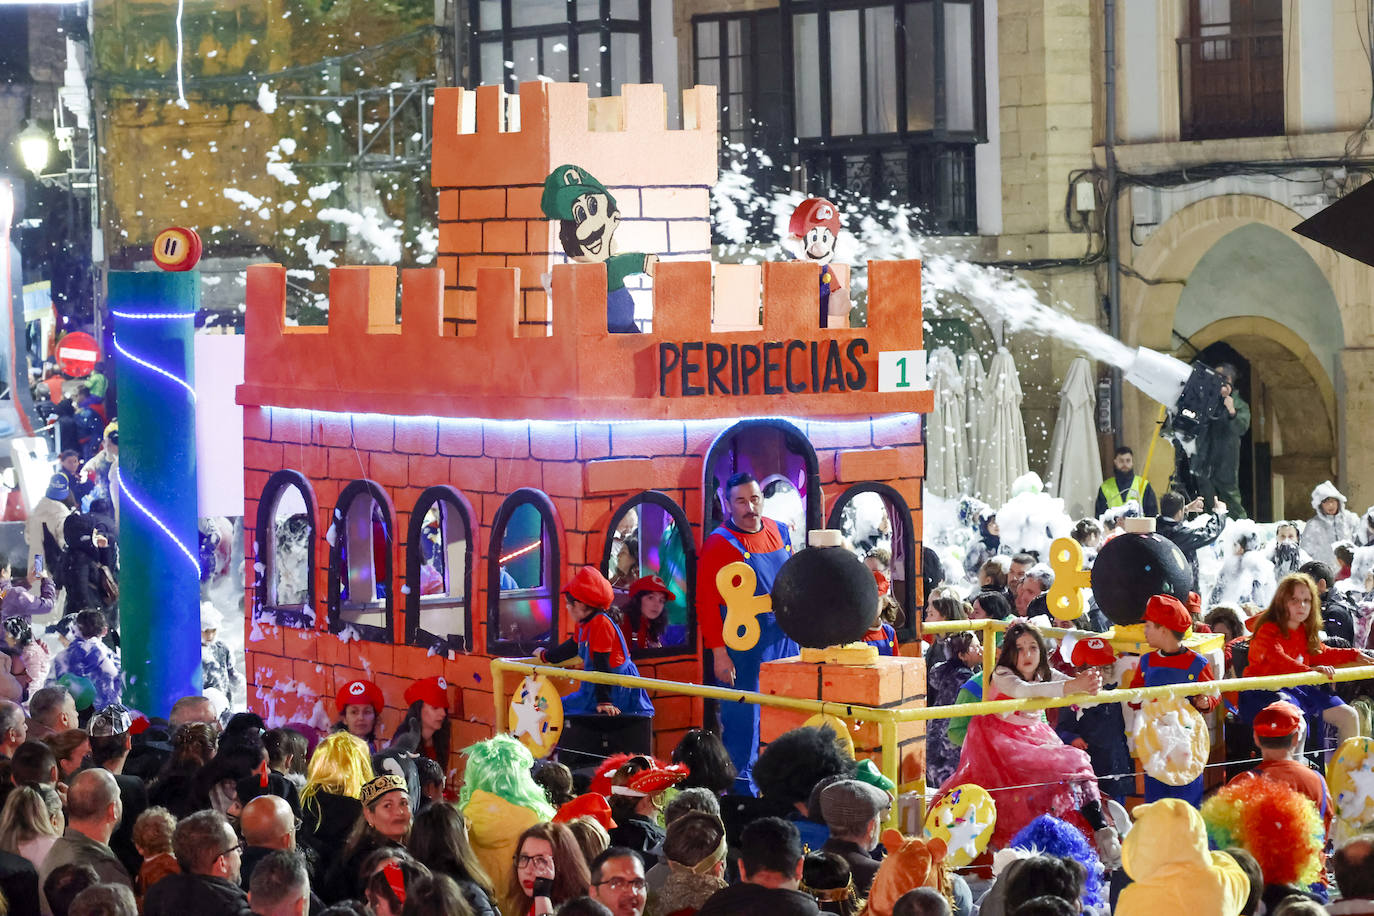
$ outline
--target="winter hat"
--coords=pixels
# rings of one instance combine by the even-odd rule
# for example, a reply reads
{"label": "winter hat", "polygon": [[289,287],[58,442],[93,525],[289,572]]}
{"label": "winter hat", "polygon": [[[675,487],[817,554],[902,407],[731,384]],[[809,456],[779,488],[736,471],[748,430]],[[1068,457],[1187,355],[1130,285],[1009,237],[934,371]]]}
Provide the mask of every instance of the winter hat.
{"label": "winter hat", "polygon": [[223,616],[210,601],[202,601],[200,611],[200,625],[202,630],[218,630],[223,625]]}
{"label": "winter hat", "polygon": [[57,501],[65,501],[71,495],[67,478],[64,474],[54,474],[50,479],[48,487],[45,494],[46,497]]}
{"label": "winter hat", "polygon": [[1286,737],[1298,731],[1302,724],[1302,713],[1294,704],[1284,701],[1277,701],[1263,708],[1253,719],[1254,734],[1259,737]]}
{"label": "winter hat", "polygon": [[1116,655],[1111,646],[1106,640],[1099,637],[1083,638],[1071,633],[1064,637],[1060,644],[1059,651],[1062,658],[1069,664],[1076,668],[1088,666],[1093,667],[1112,665],[1116,659]]}
{"label": "winter hat", "polygon": [[566,823],[579,817],[590,817],[608,831],[618,826],[612,817],[610,808],[604,796],[594,793],[588,793],[576,797],[561,806],[553,818],[553,822]]}
{"label": "winter hat", "polygon": [[1343,510],[1347,501],[1346,497],[1340,492],[1330,480],[1326,480],[1313,489],[1311,497],[1311,502],[1313,509],[1319,511],[1320,503],[1329,498],[1334,498],[1338,500]]}
{"label": "winter hat", "polygon": [[449,683],[441,676],[433,676],[413,682],[404,692],[404,700],[409,705],[421,700],[428,705],[447,710],[449,705],[447,689]]}
{"label": "winter hat", "polygon": [[1143,619],[1178,633],[1186,632],[1192,626],[1192,619],[1184,605],[1176,598],[1170,595],[1154,595],[1149,598]]}
{"label": "winter hat", "polygon": [[366,808],[383,795],[396,791],[406,793],[408,789],[404,777],[392,774],[385,774],[376,777],[362,786],[360,797],[361,804]]}
{"label": "winter hat", "polygon": [[666,595],[666,600],[671,601],[675,600],[676,596],[666,585],[664,581],[656,574],[639,578],[632,583],[629,588],[629,594],[633,596],[640,593],[660,593]]}
{"label": "winter hat", "polygon": [[892,803],[888,794],[864,782],[852,779],[841,779],[832,783],[823,790],[820,797],[821,807],[826,825],[833,831],[851,837],[868,827],[875,817],[887,811]]}
{"label": "winter hat", "polygon": [[604,610],[610,607],[614,600],[614,594],[611,584],[594,566],[583,565],[563,589],[563,593],[591,607]]}
{"label": "winter hat", "polygon": [[342,687],[336,696],[336,708],[341,717],[348,705],[370,705],[376,713],[380,714],[384,705],[383,695],[379,687],[374,683],[368,680],[358,679],[349,682]]}

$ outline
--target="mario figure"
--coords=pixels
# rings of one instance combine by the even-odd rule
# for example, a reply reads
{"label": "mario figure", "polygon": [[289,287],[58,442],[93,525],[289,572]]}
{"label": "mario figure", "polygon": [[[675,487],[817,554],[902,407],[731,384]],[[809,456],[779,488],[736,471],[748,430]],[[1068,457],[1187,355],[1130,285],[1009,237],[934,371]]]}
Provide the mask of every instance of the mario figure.
{"label": "mario figure", "polygon": [[795,208],[789,223],[789,236],[801,243],[801,258],[819,264],[819,327],[848,327],[849,301],[845,285],[848,272],[846,265],[831,265],[840,229],[840,220],[837,207],[826,199],[808,198]]}
{"label": "mario figure", "polygon": [[607,329],[613,333],[637,333],[639,329],[634,322],[634,302],[624,283],[625,277],[636,274],[653,276],[658,256],[644,253],[611,254],[613,236],[620,222],[620,215],[615,199],[599,181],[584,169],[573,165],[560,165],[546,179],[541,200],[541,209],[546,219],[559,221],[559,239],[565,254],[577,263],[605,263],[607,272]]}

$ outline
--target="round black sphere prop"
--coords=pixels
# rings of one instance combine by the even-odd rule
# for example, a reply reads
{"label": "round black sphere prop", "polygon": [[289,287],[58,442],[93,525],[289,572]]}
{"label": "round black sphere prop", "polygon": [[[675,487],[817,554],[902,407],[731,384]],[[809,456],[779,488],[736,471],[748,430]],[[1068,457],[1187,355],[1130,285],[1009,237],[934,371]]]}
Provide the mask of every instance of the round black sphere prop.
{"label": "round black sphere prop", "polygon": [[1168,594],[1185,603],[1192,584],[1192,570],[1183,553],[1176,544],[1157,533],[1124,533],[1104,543],[1092,567],[1091,583],[1094,596],[1100,608],[1114,624],[1126,626],[1142,622],[1149,597],[1158,594]]}
{"label": "round black sphere prop", "polygon": [[771,594],[773,608],[779,626],[787,636],[805,648],[823,648],[860,640],[872,624],[877,609],[878,591],[872,572],[848,549],[841,547],[805,548],[787,560],[777,575]]}

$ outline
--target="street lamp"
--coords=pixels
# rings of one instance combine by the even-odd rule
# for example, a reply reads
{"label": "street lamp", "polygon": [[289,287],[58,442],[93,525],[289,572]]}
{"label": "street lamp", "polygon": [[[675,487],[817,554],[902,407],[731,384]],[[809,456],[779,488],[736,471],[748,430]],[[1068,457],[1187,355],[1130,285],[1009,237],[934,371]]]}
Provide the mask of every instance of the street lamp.
{"label": "street lamp", "polygon": [[40,178],[50,159],[51,153],[51,143],[47,132],[30,119],[26,127],[19,133],[17,141],[21,158],[26,168]]}

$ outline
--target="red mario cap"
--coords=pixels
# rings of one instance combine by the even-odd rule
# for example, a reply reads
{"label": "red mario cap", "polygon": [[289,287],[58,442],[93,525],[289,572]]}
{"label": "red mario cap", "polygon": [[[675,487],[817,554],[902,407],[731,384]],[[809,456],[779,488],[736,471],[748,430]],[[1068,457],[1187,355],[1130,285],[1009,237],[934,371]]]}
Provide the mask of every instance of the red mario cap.
{"label": "red mario cap", "polygon": [[341,717],[348,705],[370,705],[376,713],[380,714],[384,705],[383,695],[379,687],[373,682],[363,679],[359,679],[348,682],[340,689],[336,698],[336,705],[338,713]]}
{"label": "red mario cap", "polygon": [[583,816],[591,817],[607,830],[614,829],[617,825],[612,817],[610,807],[605,797],[595,793],[589,793],[576,797],[559,808],[553,819],[556,823],[565,823]]}
{"label": "red mario cap", "polygon": [[675,601],[675,594],[667,587],[665,582],[658,575],[643,576],[629,585],[629,592],[631,596],[641,593],[660,593],[665,595],[668,601]]}
{"label": "red mario cap", "polygon": [[1065,660],[1074,667],[1094,667],[1110,665],[1116,661],[1116,654],[1109,643],[1100,637],[1079,638],[1068,634],[1061,643],[1060,651]]}
{"label": "red mario cap", "polygon": [[1294,734],[1302,726],[1302,713],[1294,704],[1284,701],[1278,701],[1268,705],[1257,714],[1253,721],[1253,729],[1256,736],[1263,737],[1284,737]]}
{"label": "red mario cap", "polygon": [[1184,605],[1176,598],[1170,595],[1154,595],[1148,599],[1144,620],[1180,633],[1187,631],[1192,626],[1192,619]]}
{"label": "red mario cap", "polygon": [[878,570],[874,570],[873,574],[879,595],[884,596],[888,595],[890,591],[890,580],[886,574]]}
{"label": "red mario cap", "polygon": [[611,584],[595,567],[586,564],[580,568],[563,589],[563,593],[594,608],[604,610],[609,608],[614,600],[614,593]]}
{"label": "red mario cap", "polygon": [[448,686],[447,681],[441,676],[433,676],[413,682],[405,691],[404,699],[407,704],[412,704],[418,701],[422,701],[426,704],[447,710],[449,705],[447,690]]}
{"label": "red mario cap", "polygon": [[789,235],[799,238],[804,236],[808,230],[816,226],[824,226],[834,235],[838,235],[840,228],[840,220],[837,207],[829,201],[821,198],[809,198],[797,206],[789,220]]}

